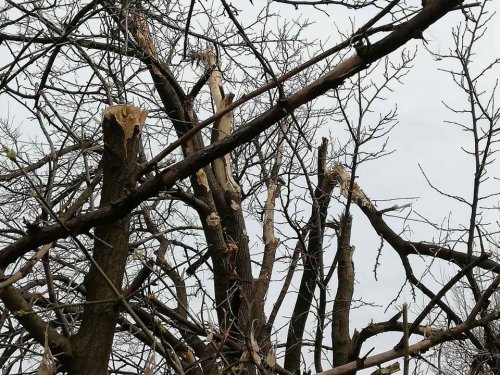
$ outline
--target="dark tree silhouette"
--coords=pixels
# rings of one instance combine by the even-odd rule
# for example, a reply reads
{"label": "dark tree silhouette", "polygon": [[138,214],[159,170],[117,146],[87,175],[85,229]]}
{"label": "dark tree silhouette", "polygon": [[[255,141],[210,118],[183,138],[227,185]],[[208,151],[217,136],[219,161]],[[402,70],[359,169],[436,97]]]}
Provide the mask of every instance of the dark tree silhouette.
{"label": "dark tree silhouette", "polygon": [[[484,64],[473,60],[475,46],[491,20],[488,1],[471,4],[457,0],[413,1],[395,0],[271,1],[266,4],[165,0],[6,1],[0,12],[0,103],[10,110],[0,115],[0,140],[4,153],[0,174],[0,341],[2,373],[135,374],[171,373],[186,374],[296,374],[311,367],[323,374],[351,374],[368,367],[375,375],[398,372],[400,363],[383,364],[401,358],[406,375],[411,362],[442,374],[464,369],[473,375],[500,372],[497,290],[500,283],[497,230],[483,221],[484,201],[498,195],[498,189],[481,194],[500,136],[494,86],[482,84],[499,60]],[[468,99],[469,109],[452,108],[460,119],[454,122],[473,136],[474,177],[472,198],[467,199],[440,192],[471,207],[466,227],[446,230],[444,240],[409,240],[389,215],[408,209],[408,205],[381,208],[359,185],[356,174],[361,164],[388,155],[387,137],[397,121],[397,112],[377,105],[412,68],[416,54],[403,48],[414,39],[425,46],[425,30],[451,12],[460,15],[462,24],[454,30],[454,52],[435,56],[460,62],[447,70]],[[400,283],[428,301],[415,312],[405,309],[386,321],[360,327],[352,318],[355,277],[353,223],[364,215],[382,242],[378,250],[398,254],[406,276]],[[363,14],[369,21],[344,34],[327,25],[328,42],[315,43],[306,37],[310,22],[280,18],[276,9],[318,10],[340,17]],[[455,274],[440,287],[417,275],[414,262],[450,264]],[[365,349],[364,344],[375,335],[398,332],[392,350]],[[331,138],[322,137],[327,124],[335,124]]]}

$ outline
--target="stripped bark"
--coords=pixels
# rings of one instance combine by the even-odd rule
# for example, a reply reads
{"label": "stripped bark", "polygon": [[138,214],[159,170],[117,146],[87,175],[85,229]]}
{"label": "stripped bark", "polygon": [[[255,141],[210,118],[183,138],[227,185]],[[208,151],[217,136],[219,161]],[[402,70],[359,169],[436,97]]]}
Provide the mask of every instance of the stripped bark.
{"label": "stripped bark", "polygon": [[[205,148],[173,166],[161,176],[149,179],[136,190],[136,195],[122,199],[113,206],[94,211],[69,221],[65,225],[75,233],[81,233],[108,220],[122,217],[145,199],[152,196],[165,187],[171,187],[177,180],[188,177],[207,164],[231,151],[236,147],[249,141],[254,137],[270,127],[296,108],[314,99],[328,91],[341,85],[345,79],[352,76],[373,62],[395,50],[417,36],[416,31],[421,32],[453,9],[460,2],[455,1],[440,1],[431,7],[426,7],[384,38],[372,45],[362,53],[362,57],[355,55],[339,63],[334,69],[302,89],[291,95],[240,128],[230,136]],[[59,223],[42,227],[36,235],[26,236],[7,246],[0,251],[0,265],[5,267],[27,252],[41,245],[68,236],[66,231]],[[166,111],[170,114],[179,110],[179,105],[174,94],[174,102],[170,102],[168,97],[163,98],[159,89],[160,98],[167,104]],[[485,261],[479,265],[488,270],[492,269],[496,272],[500,272],[500,265],[492,261]],[[459,252],[448,250],[447,258],[462,257]],[[156,87],[161,87],[164,81],[155,82]],[[166,88],[172,91],[172,87],[167,81]]]}
{"label": "stripped bark", "polygon": [[[116,299],[116,295],[101,274],[101,270],[113,283],[117,289],[121,290],[129,248],[129,236],[130,214],[118,220],[101,225],[96,228],[93,256],[100,269],[92,264],[86,278],[87,302],[97,302],[86,305],[84,309],[81,326],[77,334],[71,338],[74,354],[72,366],[70,372],[75,375],[84,374],[106,374],[114,336],[115,328],[118,321],[119,303],[105,302],[98,302]],[[121,105],[108,108],[104,113],[102,126],[105,146],[103,156],[103,184],[100,207],[105,207],[124,197],[132,191],[136,184],[137,157],[140,139],[140,133],[147,115],[147,111],[128,105]],[[88,350],[93,347],[99,350]]]}
{"label": "stripped bark", "polygon": [[[236,236],[227,236],[228,230],[246,235],[239,211],[233,216],[223,214],[228,212],[228,202],[224,191],[230,190],[227,178],[231,177],[231,167],[228,152],[257,135],[281,119],[294,109],[331,88],[340,85],[345,78],[360,70],[383,54],[388,53],[409,39],[415,37],[432,22],[444,14],[447,6],[445,1],[439,1],[427,8],[411,22],[406,23],[392,35],[340,64],[339,68],[316,81],[296,94],[282,100],[279,104],[257,118],[237,133],[221,138],[208,148],[204,148],[199,134],[183,146],[186,159],[161,175],[148,179],[145,184],[130,194],[92,213],[79,215],[68,221],[67,226],[73,233],[84,233],[95,225],[104,226],[106,222],[125,219],[130,211],[142,202],[167,187],[171,187],[179,179],[190,176],[196,196],[206,206],[200,211],[200,218],[203,223],[215,272],[216,303],[220,312],[226,303],[232,272],[228,273],[222,262],[227,256],[228,246]],[[186,107],[186,102],[178,86],[171,82],[167,74],[154,63],[150,63],[150,70],[167,112],[172,120],[179,135],[185,134],[197,122],[191,109]],[[43,243],[67,236],[67,228],[59,224],[42,227],[39,232],[24,237],[1,253],[0,258],[3,265],[13,262],[18,256]],[[237,273],[238,277],[245,275],[242,279],[245,286],[252,287],[250,268],[245,245],[248,241],[244,236],[233,242],[238,250]],[[153,46],[151,35],[143,35],[139,33],[136,39],[141,48],[154,59],[158,59],[158,54],[147,46]],[[236,315],[247,314],[247,310],[240,307]],[[206,168],[206,164],[213,162],[213,167],[218,164],[223,167]],[[147,24],[143,18],[136,23],[143,25]],[[230,201],[229,208],[237,206]],[[197,170],[199,175],[193,177]],[[228,102],[222,111],[226,110]]]}
{"label": "stripped bark", "polygon": [[277,248],[279,244],[279,240],[275,235],[275,206],[280,190],[280,184],[278,179],[283,157],[282,152],[282,145],[283,139],[290,125],[286,122],[281,124],[276,142],[278,147],[275,152],[274,163],[271,168],[269,178],[265,181],[267,189],[267,195],[264,207],[264,212],[262,236],[264,244],[264,252],[261,266],[258,278],[254,282],[254,289],[252,299],[254,302],[254,309],[253,316],[261,318],[256,325],[256,329],[259,338],[263,340],[262,345],[264,353],[271,351],[270,338],[270,326],[264,331],[266,323],[264,316],[264,307],[266,300],[265,296],[267,295],[275,262]]}
{"label": "stripped bark", "polygon": [[[225,274],[228,280],[228,287],[227,291],[230,307],[228,316],[233,323],[231,333],[235,337],[239,338],[243,342],[247,342],[254,333],[253,324],[255,320],[261,324],[265,321],[262,305],[260,311],[255,311],[254,301],[252,297],[254,282],[251,270],[249,246],[249,238],[247,234],[245,221],[241,204],[241,189],[239,185],[234,179],[231,155],[228,153],[219,158],[212,161],[212,169],[216,184],[211,184],[215,195],[215,200],[223,230],[227,248],[224,259],[226,270]],[[222,74],[218,67],[218,62],[215,55],[212,51],[206,51],[198,56],[204,63],[207,70],[212,70],[208,82],[212,99],[215,103],[216,113],[223,111],[232,101],[235,96],[231,93],[224,95],[222,87]],[[233,112],[228,112],[213,124],[211,143],[215,143],[229,137],[233,129]],[[250,358],[258,359],[258,354],[254,353]],[[240,357],[233,357],[230,361],[236,361]]]}
{"label": "stripped bark", "polygon": [[[228,293],[231,284],[226,274],[226,268],[223,261],[226,255],[227,247],[220,218],[218,206],[224,205],[224,198],[219,185],[211,169],[206,165],[201,167],[189,174],[191,184],[195,196],[207,205],[208,210],[198,211],[208,245],[208,249],[214,268],[214,285],[218,319],[223,325],[228,317],[225,312],[231,310],[228,298]],[[161,64],[161,69],[151,62],[148,68],[167,115],[171,120],[179,137],[187,132],[197,120],[191,105],[182,89],[171,75],[170,71],[165,64]],[[132,26],[131,31],[136,41],[150,60],[157,61],[158,54],[145,17],[138,8],[131,15],[127,14],[121,16],[128,20]],[[183,152],[186,157],[193,155],[204,149],[203,141],[200,134],[196,135],[183,145]],[[196,353],[202,357],[206,353]]]}

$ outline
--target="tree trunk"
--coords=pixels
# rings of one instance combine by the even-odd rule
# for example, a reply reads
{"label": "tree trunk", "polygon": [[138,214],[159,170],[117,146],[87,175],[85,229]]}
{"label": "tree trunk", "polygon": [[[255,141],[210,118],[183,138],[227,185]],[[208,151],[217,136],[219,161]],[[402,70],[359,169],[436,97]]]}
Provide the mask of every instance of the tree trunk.
{"label": "tree trunk", "polygon": [[[96,265],[92,264],[85,280],[87,291],[87,302],[92,302],[85,306],[81,327],[76,335],[71,338],[74,350],[74,365],[70,372],[74,375],[97,375],[108,374],[108,363],[112,347],[114,334],[119,312],[119,302],[103,302],[114,300],[118,297],[102,274],[103,271],[116,288],[121,292],[129,245],[129,234],[130,214],[119,220],[110,222],[96,228],[93,256],[101,271]],[[129,105],[121,105],[108,108],[104,113],[103,126],[104,149],[103,158],[103,186],[100,207],[108,206],[128,194],[134,188],[140,132],[148,112]],[[91,303],[102,301],[102,303]]]}
{"label": "tree trunk", "polygon": [[313,300],[317,282],[322,279],[321,271],[323,268],[323,240],[326,217],[333,189],[335,185],[334,174],[327,170],[320,159],[320,166],[318,169],[318,185],[315,190],[315,203],[312,208],[312,213],[308,225],[310,229],[309,240],[307,250],[304,256],[304,268],[297,298],[293,312],[288,332],[284,365],[285,369],[295,374],[300,373],[300,368],[302,353],[302,342],[309,313]]}
{"label": "tree trunk", "polygon": [[332,335],[333,357],[333,363],[334,367],[340,366],[348,362],[349,358],[349,350],[351,342],[349,327],[350,310],[354,288],[354,268],[352,258],[354,247],[350,245],[352,218],[349,214],[345,214],[340,221],[341,225],[341,229],[338,240],[338,282],[337,291],[333,307],[332,318]]}

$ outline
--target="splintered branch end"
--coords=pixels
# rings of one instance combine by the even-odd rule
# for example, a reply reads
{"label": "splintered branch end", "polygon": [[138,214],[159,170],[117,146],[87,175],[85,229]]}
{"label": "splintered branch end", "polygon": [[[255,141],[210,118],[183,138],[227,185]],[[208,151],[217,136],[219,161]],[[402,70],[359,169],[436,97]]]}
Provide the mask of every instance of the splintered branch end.
{"label": "splintered branch end", "polygon": [[127,140],[133,137],[136,125],[140,131],[144,125],[146,118],[148,114],[148,110],[139,108],[132,105],[115,105],[107,108],[104,113],[104,120],[110,120],[113,116],[115,120],[122,127],[124,134],[124,144],[126,145]]}

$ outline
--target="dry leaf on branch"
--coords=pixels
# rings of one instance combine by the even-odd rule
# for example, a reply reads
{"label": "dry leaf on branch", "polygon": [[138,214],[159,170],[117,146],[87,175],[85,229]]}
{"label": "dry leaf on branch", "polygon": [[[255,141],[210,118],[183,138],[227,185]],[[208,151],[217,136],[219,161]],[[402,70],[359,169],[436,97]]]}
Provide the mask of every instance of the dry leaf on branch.
{"label": "dry leaf on branch", "polygon": [[154,374],[155,364],[155,356],[153,352],[151,352],[146,362],[144,370],[144,375],[152,375]]}
{"label": "dry leaf on branch", "polygon": [[37,371],[37,375],[54,375],[56,372],[56,368],[55,361],[48,344],[48,325],[45,334],[44,352],[42,358],[40,365]]}
{"label": "dry leaf on branch", "polygon": [[253,360],[255,364],[260,365],[261,363],[261,359],[259,353],[260,349],[255,339],[253,329],[252,330],[250,335],[251,351],[251,357]]}
{"label": "dry leaf on branch", "polygon": [[276,365],[276,350],[274,346],[270,348],[266,357],[266,361],[267,365],[273,369]]}

